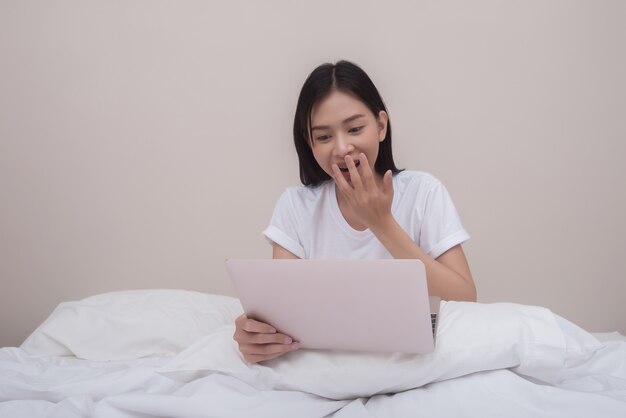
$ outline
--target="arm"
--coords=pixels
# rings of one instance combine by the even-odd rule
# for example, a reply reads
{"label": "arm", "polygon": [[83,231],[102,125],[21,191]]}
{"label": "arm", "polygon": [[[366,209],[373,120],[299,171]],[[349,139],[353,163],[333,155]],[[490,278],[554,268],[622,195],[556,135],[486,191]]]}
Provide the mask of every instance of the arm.
{"label": "arm", "polygon": [[272,246],[273,248],[273,259],[299,259],[299,257],[287,250],[283,247],[275,243],[274,242]]}
{"label": "arm", "polygon": [[389,218],[382,219],[371,225],[370,229],[377,237],[394,258],[403,259],[420,259],[424,264],[426,269],[429,292],[446,300],[457,300],[476,301],[476,290],[466,257],[460,244],[453,247],[435,259],[426,254],[410,237],[400,226],[390,214]]}
{"label": "arm", "polygon": [[[248,318],[244,313],[235,320],[235,328],[234,339],[239,344],[239,349],[247,362],[254,363],[271,359],[279,356],[299,348],[299,343],[293,341],[291,337],[277,332],[275,328],[268,324]],[[298,257],[293,254],[279,245],[274,243],[273,246],[273,258],[297,259]]]}
{"label": "arm", "polygon": [[462,246],[458,245],[450,249],[436,259],[429,256],[420,248],[395,220],[391,212],[391,205],[393,198],[393,187],[391,171],[387,172],[378,182],[370,167],[365,154],[360,154],[360,173],[350,155],[344,159],[350,172],[351,184],[346,181],[336,165],[333,166],[334,179],[338,189],[342,196],[362,223],[367,226],[394,258],[403,259],[419,259],[424,263],[426,268],[429,292],[446,300],[463,300],[476,301],[476,290]]}

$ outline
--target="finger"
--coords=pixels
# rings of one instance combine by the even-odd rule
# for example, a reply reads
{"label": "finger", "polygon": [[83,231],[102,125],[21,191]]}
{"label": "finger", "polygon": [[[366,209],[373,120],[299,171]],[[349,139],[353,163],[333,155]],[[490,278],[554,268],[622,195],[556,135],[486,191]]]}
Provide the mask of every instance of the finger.
{"label": "finger", "polygon": [[268,360],[272,359],[281,355],[282,354],[270,355],[263,355],[247,354],[249,355],[244,355],[244,359],[249,363],[254,364]]}
{"label": "finger", "polygon": [[272,333],[254,333],[248,332],[241,329],[236,330],[233,336],[234,340],[240,345],[261,344],[289,344],[293,342],[292,338],[286,335],[278,333],[270,334]]}
{"label": "finger", "polygon": [[272,326],[266,323],[252,319],[247,318],[240,322],[240,328],[246,332],[271,334],[276,333],[276,329]]}
{"label": "finger", "polygon": [[348,170],[349,170],[351,182],[355,190],[362,190],[363,188],[361,177],[358,172],[356,165],[353,159],[350,155],[344,157]]}
{"label": "finger", "polygon": [[363,152],[359,154],[360,163],[359,167],[361,170],[364,183],[367,188],[376,186],[376,182],[374,174],[369,164],[367,157]]}
{"label": "finger", "polygon": [[298,342],[294,342],[291,344],[242,344],[239,348],[242,354],[247,355],[266,355],[281,354],[292,351],[299,348],[300,346]]}
{"label": "finger", "polygon": [[244,355],[245,360],[250,363],[256,363],[273,359],[282,355],[287,354],[285,353],[278,353],[274,354],[265,355],[259,354],[254,354]]}
{"label": "finger", "polygon": [[278,333],[274,334],[267,334],[258,333],[254,334],[250,334],[247,339],[246,337],[247,342],[255,344],[284,344],[282,345],[290,344],[294,341],[292,338],[286,335]]}
{"label": "finger", "polygon": [[352,189],[344,177],[342,173],[337,164],[332,164],[332,170],[334,175],[333,178],[336,184],[339,189],[339,191],[345,194],[349,194],[352,190]]}

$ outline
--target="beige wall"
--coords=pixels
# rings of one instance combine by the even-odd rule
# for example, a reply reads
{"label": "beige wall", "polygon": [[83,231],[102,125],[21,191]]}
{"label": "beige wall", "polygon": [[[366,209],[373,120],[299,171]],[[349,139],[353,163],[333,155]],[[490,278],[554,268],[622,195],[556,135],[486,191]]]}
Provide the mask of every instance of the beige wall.
{"label": "beige wall", "polygon": [[482,301],[511,301],[545,306],[589,329],[626,331],[626,245],[625,141],[626,137],[626,3],[619,1],[323,1],[48,1],[0,0],[0,345],[18,345],[59,302],[107,291],[132,288],[179,288],[233,294],[222,264],[226,257],[270,257],[270,249],[260,234],[268,221],[276,198],[286,186],[298,184],[297,163],[291,140],[291,124],[298,91],[306,75],[319,63],[347,58],[367,69],[386,100],[393,124],[396,159],[401,167],[430,171],[446,183],[473,239],[465,245]]}

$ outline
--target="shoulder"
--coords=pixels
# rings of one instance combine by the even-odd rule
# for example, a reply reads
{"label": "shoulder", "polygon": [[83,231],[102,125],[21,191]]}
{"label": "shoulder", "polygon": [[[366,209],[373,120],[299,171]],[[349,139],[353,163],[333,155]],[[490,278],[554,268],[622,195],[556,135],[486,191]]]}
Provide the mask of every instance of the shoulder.
{"label": "shoulder", "polygon": [[410,192],[422,194],[427,194],[433,190],[442,186],[441,181],[433,175],[424,171],[412,170],[404,170],[394,176],[394,190],[400,193]]}
{"label": "shoulder", "polygon": [[295,208],[309,207],[316,204],[324,195],[328,187],[330,187],[329,182],[325,182],[317,186],[312,187],[308,186],[297,186],[289,187],[283,192],[278,201],[277,205],[285,205],[287,204]]}

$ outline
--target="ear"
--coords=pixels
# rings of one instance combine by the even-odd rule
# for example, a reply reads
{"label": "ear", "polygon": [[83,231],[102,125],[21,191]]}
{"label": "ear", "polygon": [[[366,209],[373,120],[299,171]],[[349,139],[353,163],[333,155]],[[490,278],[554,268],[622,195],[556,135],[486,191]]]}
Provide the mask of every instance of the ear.
{"label": "ear", "polygon": [[377,120],[378,127],[379,133],[379,142],[383,142],[386,136],[387,129],[388,123],[388,117],[387,113],[383,110],[381,110],[378,115]]}

